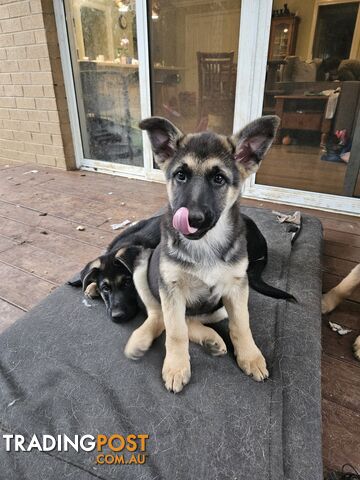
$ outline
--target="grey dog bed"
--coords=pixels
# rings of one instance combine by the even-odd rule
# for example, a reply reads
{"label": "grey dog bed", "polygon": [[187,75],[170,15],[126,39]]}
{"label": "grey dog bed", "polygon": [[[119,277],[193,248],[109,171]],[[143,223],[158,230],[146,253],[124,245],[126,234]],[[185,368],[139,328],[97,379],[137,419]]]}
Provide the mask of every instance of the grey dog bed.
{"label": "grey dog bed", "polygon": [[160,337],[143,359],[136,362],[126,359],[122,351],[130,334],[141,321],[141,317],[123,325],[114,324],[106,317],[104,305],[99,301],[93,301],[91,309],[83,305],[81,292],[69,286],[62,286],[0,336],[0,420],[1,436],[6,433],[23,434],[29,441],[33,435],[52,434],[83,435],[149,433],[146,464],[140,465],[96,465],[96,452],[6,452],[1,437],[0,464],[0,480],[50,480],[131,479],[154,480],[223,479],[315,480],[322,479],[321,446],[320,370],[320,305],[321,283],[320,258],[322,231],[320,223],[312,217],[304,217],[302,230],[293,247],[285,224],[278,224],[274,215],[267,211],[248,208],[242,210],[255,220],[268,241],[269,261],[264,277],[269,283],[292,292],[299,300],[298,304],[279,301],[250,292],[250,318],[255,339],[267,358],[271,378],[263,383],[257,383],[243,374],[236,365],[224,321],[216,327],[228,344],[229,353],[224,357],[210,357],[200,346],[191,344],[192,377],[189,385],[178,395],[168,393],[163,386],[161,370],[164,353],[164,336]]}

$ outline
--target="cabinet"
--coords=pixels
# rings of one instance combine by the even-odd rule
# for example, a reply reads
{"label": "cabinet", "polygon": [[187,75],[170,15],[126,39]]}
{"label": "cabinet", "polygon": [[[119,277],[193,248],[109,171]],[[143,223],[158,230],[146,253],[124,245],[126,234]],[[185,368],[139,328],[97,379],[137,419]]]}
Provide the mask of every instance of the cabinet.
{"label": "cabinet", "polygon": [[300,18],[296,16],[292,15],[290,16],[272,17],[269,50],[269,60],[282,60],[287,56],[295,54],[296,42],[299,22]]}

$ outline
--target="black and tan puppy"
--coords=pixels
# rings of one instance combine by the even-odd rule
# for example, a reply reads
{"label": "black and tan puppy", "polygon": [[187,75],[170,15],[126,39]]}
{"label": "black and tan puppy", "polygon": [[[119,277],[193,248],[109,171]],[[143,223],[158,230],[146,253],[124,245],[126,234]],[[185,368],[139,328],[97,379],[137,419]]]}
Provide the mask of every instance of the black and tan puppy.
{"label": "black and tan puppy", "polygon": [[88,263],[82,271],[80,276],[85,296],[94,298],[100,295],[105,303],[107,312],[111,319],[116,322],[124,322],[133,318],[139,312],[139,302],[135,287],[133,283],[133,270],[135,261],[142,247],[128,246],[110,252],[99,257],[93,261]]}
{"label": "black and tan puppy", "polygon": [[166,388],[177,393],[190,381],[189,337],[186,314],[193,310],[204,313],[212,311],[223,303],[228,314],[230,335],[239,367],[247,374],[260,381],[268,377],[265,358],[255,343],[250,329],[248,306],[249,283],[247,274],[248,258],[245,222],[239,212],[239,199],[243,182],[247,176],[256,171],[273,140],[280,120],[274,116],[267,116],[252,122],[234,136],[226,137],[209,132],[186,135],[166,119],[155,117],[142,121],[139,126],[148,132],[156,162],[165,173],[169,202],[168,209],[163,219],[160,245],[155,251],[149,264],[146,256],[139,262],[134,274],[135,286],[147,310],[148,318],[131,336],[125,350],[127,357],[136,358],[150,346],[153,339],[166,328],[166,353],[162,373]]}
{"label": "black and tan puppy", "polygon": [[[73,286],[82,286],[85,296],[92,298],[101,296],[104,301],[108,315],[115,322],[123,322],[132,319],[143,306],[137,294],[132,278],[135,261],[142,248],[155,249],[160,241],[160,226],[163,215],[158,215],[142,221],[117,236],[109,246],[104,254],[87,264],[81,272],[79,278],[69,283]],[[250,287],[263,294],[274,298],[294,300],[293,296],[264,282],[261,276],[267,262],[267,245],[265,239],[252,219],[242,214],[246,227],[247,248],[249,263],[247,271]]]}
{"label": "black and tan puppy", "polygon": [[88,263],[81,272],[79,278],[68,283],[73,286],[82,286],[85,295],[91,298],[101,296],[106,306],[107,312],[111,319],[116,322],[123,322],[131,319],[139,312],[139,300],[132,279],[134,263],[141,248],[153,249],[160,243],[160,233],[161,213],[145,220],[140,221],[119,234],[109,245],[103,255]]}

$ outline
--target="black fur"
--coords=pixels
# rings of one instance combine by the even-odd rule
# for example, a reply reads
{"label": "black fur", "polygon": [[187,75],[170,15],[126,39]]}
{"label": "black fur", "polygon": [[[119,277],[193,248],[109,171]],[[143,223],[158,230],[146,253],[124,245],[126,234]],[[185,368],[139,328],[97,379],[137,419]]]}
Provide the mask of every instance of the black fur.
{"label": "black fur", "polygon": [[262,279],[262,274],[266,266],[268,258],[268,252],[266,240],[253,220],[245,215],[243,215],[246,226],[246,234],[249,263],[247,273],[250,287],[263,295],[278,299],[285,299],[296,302],[296,300],[294,296],[286,292],[268,284]]}
{"label": "black fur", "polygon": [[[104,254],[100,256],[97,260],[88,263],[80,273],[79,277],[67,283],[78,288],[82,285],[84,292],[90,283],[96,283],[98,293],[104,300],[108,314],[113,321],[118,322],[122,322],[127,321],[133,318],[143,306],[137,295],[132,279],[133,270],[136,258],[141,248],[153,249],[160,243],[160,225],[162,217],[160,213],[148,219],[143,220],[121,232],[109,245]],[[99,268],[93,266],[94,262],[99,263]],[[122,253],[119,255],[120,249]]]}
{"label": "black fur", "polygon": [[138,255],[140,247],[126,247],[123,255],[119,258],[116,257],[117,252],[114,250],[107,254],[99,257],[99,267],[91,268],[91,262],[81,273],[82,282],[84,291],[90,283],[96,283],[97,291],[104,301],[107,312],[111,319],[116,322],[122,322],[132,319],[137,313],[139,308],[138,306],[136,290],[132,278],[132,274],[136,256]]}

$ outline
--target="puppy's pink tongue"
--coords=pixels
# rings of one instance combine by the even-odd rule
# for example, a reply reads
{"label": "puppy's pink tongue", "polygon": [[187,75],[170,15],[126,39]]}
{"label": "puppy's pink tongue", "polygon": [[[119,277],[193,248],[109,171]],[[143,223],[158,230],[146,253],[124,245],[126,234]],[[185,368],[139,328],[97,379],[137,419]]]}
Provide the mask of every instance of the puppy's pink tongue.
{"label": "puppy's pink tongue", "polygon": [[189,211],[186,207],[182,207],[176,211],[173,217],[173,227],[177,230],[181,232],[182,234],[186,235],[195,233],[198,229],[190,226],[189,223]]}

